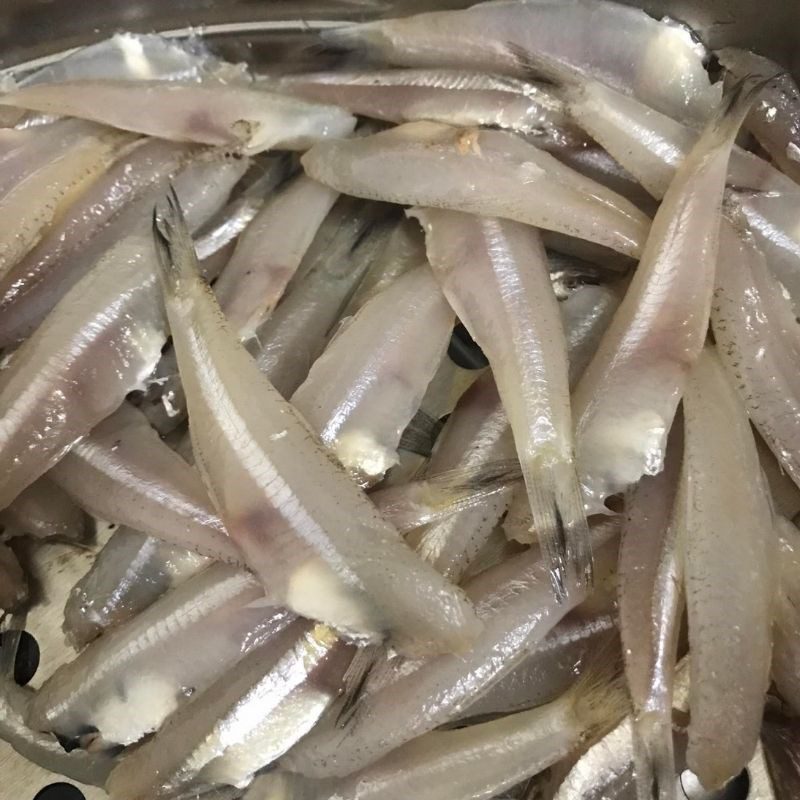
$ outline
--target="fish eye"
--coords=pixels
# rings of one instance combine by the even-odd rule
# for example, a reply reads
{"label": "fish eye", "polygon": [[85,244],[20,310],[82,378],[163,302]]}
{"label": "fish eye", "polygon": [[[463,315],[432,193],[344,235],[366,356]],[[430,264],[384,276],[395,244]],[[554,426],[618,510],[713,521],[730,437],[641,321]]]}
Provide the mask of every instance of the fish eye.
{"label": "fish eye", "polygon": [[[27,631],[22,630],[14,664],[14,681],[21,686],[27,685],[37,672],[40,662],[40,647],[35,637]],[[0,651],[2,650],[4,638],[8,633],[4,634],[0,633]]]}
{"label": "fish eye", "polygon": [[85,796],[82,791],[75,786],[67,783],[60,782],[48,785],[42,789],[35,795],[34,800],[85,800]]}

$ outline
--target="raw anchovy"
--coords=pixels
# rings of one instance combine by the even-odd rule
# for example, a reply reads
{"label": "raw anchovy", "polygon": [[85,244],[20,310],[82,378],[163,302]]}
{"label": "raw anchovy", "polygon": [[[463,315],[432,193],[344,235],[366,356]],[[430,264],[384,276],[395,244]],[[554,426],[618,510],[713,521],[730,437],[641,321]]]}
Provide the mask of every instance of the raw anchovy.
{"label": "raw anchovy", "polygon": [[5,678],[0,681],[0,739],[8,744],[24,758],[42,768],[88,785],[103,786],[116,761],[106,753],[90,753],[79,751],[67,753],[54,736],[37,732],[30,727],[26,721],[29,705],[36,695]]}
{"label": "raw anchovy", "polygon": [[241,555],[229,539],[222,523],[216,513],[198,473],[162,441],[141,412],[128,403],[123,403],[115,413],[105,419],[71,449],[49,473],[51,478],[94,516],[124,525],[201,554],[233,563],[241,563]]}
{"label": "raw anchovy", "polygon": [[126,759],[112,774],[106,787],[113,800],[148,800],[173,796],[182,789],[201,790],[205,787],[224,784],[246,787],[256,771],[274,761],[313,726],[338,694],[343,674],[352,655],[352,648],[343,645],[327,627],[298,620],[273,641],[256,649],[228,674],[173,715],[155,737]]}
{"label": "raw anchovy", "polygon": [[241,339],[251,339],[259,325],[274,308],[291,278],[297,270],[318,229],[337,197],[338,193],[302,175],[292,179],[256,216],[239,239],[233,255],[216,282],[214,290],[222,309],[234,330],[238,331]]}
{"label": "raw anchovy", "polygon": [[750,103],[750,93],[744,91],[727,98],[723,110],[707,128],[680,167],[656,215],[643,255],[619,308],[574,393],[573,410],[576,421],[578,466],[588,513],[603,513],[605,499],[637,482],[644,475],[653,475],[662,470],[666,438],[690,369],[700,354],[706,335],[713,288],[722,203],[728,160],[734,138]]}
{"label": "raw anchovy", "polygon": [[397,747],[462,715],[464,710],[521,663],[524,658],[572,608],[585,598],[585,589],[573,587],[567,600],[559,603],[552,592],[548,564],[534,552],[529,550],[483,573],[471,582],[469,591],[485,624],[484,630],[467,653],[442,655],[413,663],[411,672],[398,674],[387,684],[365,692],[360,698],[354,714],[342,728],[322,724],[283,758],[283,766],[311,777],[342,776],[363,768]]}
{"label": "raw anchovy", "polygon": [[627,699],[619,682],[610,682],[603,676],[590,676],[560,698],[540,708],[519,712],[490,721],[453,730],[431,732],[399,747],[378,761],[353,775],[325,785],[316,797],[337,800],[389,800],[405,793],[421,800],[436,800],[446,796],[469,800],[485,800],[556,763],[598,731],[616,723],[625,714]]}
{"label": "raw anchovy", "polygon": [[14,552],[7,544],[0,542],[0,609],[4,611],[14,611],[28,602],[28,586],[27,579]]}
{"label": "raw anchovy", "polygon": [[240,85],[202,84],[162,81],[132,81],[108,79],[86,79],[34,85],[0,96],[0,106],[10,106],[87,119],[121,129],[165,139],[239,148],[248,155],[272,148],[304,149],[318,139],[335,136],[347,136],[354,128],[356,119],[343,110]]}
{"label": "raw anchovy", "polygon": [[[428,466],[428,474],[435,475],[450,470],[477,470],[494,461],[513,458],[514,448],[510,427],[491,373],[486,372],[466,392],[450,417],[437,442],[436,449]],[[479,505],[458,511],[442,521],[435,523],[408,537],[409,542],[421,556],[452,582],[458,583],[507,508],[509,490],[488,497]]]}
{"label": "raw anchovy", "polygon": [[797,640],[800,633],[800,615],[798,615],[798,602],[800,602],[800,534],[796,526],[783,517],[776,515],[775,521],[778,540],[779,566],[779,576],[780,582],[777,599],[774,632],[774,645],[772,661],[772,677],[782,697],[795,712],[800,708],[800,679],[798,669],[800,662],[800,645]]}
{"label": "raw anchovy", "polygon": [[[697,132],[604,86],[591,83],[571,91],[570,111],[577,121],[644,185],[655,198],[662,198],[678,167],[697,140]],[[795,222],[800,214],[800,186],[757,155],[734,147],[731,154],[728,170],[728,182],[732,188],[731,201],[739,206],[752,232],[767,258],[770,268],[795,298],[800,297],[800,233]]]}
{"label": "raw anchovy", "polygon": [[719,99],[718,88],[711,86],[704,66],[705,50],[686,27],[668,20],[659,22],[640,10],[606,0],[590,3],[583,0],[504,0],[481,3],[465,10],[425,13],[401,19],[382,20],[325,31],[322,37],[331,44],[364,50],[368,54],[396,65],[461,68],[527,77],[532,72],[557,82],[570,82],[578,77],[595,77],[638,97],[642,101],[673,116],[705,119]]}
{"label": "raw anchovy", "polygon": [[607,614],[587,620],[568,617],[554,628],[519,666],[498,682],[464,712],[466,718],[489,714],[510,713],[538,706],[554,700],[566,691],[584,671],[591,652],[604,645],[608,638],[616,630],[614,618]]}
{"label": "raw anchovy", "polygon": [[589,534],[575,468],[569,394],[566,342],[557,302],[551,288],[545,251],[535,230],[513,222],[426,209],[416,209],[409,213],[420,219],[426,233],[428,257],[450,304],[488,357],[511,426],[533,514],[533,527],[550,564],[554,586],[559,597],[572,579],[591,581],[592,559]]}
{"label": "raw anchovy", "polygon": [[724,221],[721,231],[716,283],[711,319],[718,350],[722,362],[735,384],[750,418],[788,475],[800,486],[800,383],[795,366],[800,350],[800,334],[795,314],[781,287],[768,270],[763,256],[746,231],[737,231],[731,223]]}
{"label": "raw anchovy", "polygon": [[265,86],[309,100],[341,106],[354,114],[397,123],[427,120],[465,127],[478,126],[491,126],[526,134],[543,135],[568,125],[561,101],[547,91],[547,87],[508,77],[455,70],[408,69],[354,72],[341,71],[299,74],[266,81]]}
{"label": "raw anchovy", "polygon": [[60,537],[65,539],[76,540],[83,538],[89,527],[86,515],[55,482],[51,480],[52,476],[42,476],[28,487],[5,509],[0,514],[0,524],[6,525],[14,530],[39,538]]}
{"label": "raw anchovy", "polygon": [[745,127],[752,132],[782,171],[796,181],[800,180],[800,90],[790,74],[776,63],[758,54],[736,48],[723,48],[715,53],[719,61],[735,79],[741,80],[751,75],[759,75],[770,79],[759,92],[755,103],[744,123]]}
{"label": "raw anchovy", "polygon": [[[278,185],[285,179],[291,168],[291,160],[286,154],[261,159],[257,163],[257,167],[261,174],[238,195],[223,207],[196,232],[193,231],[196,252],[199,261],[206,261],[234,242],[253,220]],[[205,266],[203,270],[205,277],[210,274]],[[220,266],[220,271],[227,261],[227,257]],[[219,271],[214,271],[213,278],[218,275]]]}
{"label": "raw anchovy", "polygon": [[24,340],[38,325],[63,294],[82,276],[92,263],[91,253],[98,254],[112,244],[120,229],[119,223],[103,235],[104,231],[149,189],[177,170],[196,154],[189,147],[157,141],[136,142],[133,151],[124,154],[75,201],[58,221],[50,227],[40,243],[0,279],[0,347]]}
{"label": "raw anchovy", "polygon": [[312,366],[306,379],[291,397],[291,401],[339,461],[363,487],[380,481],[388,468],[398,461],[397,448],[404,430],[418,409],[423,396],[447,348],[455,318],[429,267],[419,266],[399,278],[386,289],[366,303],[343,327]]}
{"label": "raw anchovy", "polygon": [[69,643],[76,649],[80,649],[106,631],[117,626],[141,612],[169,590],[173,589],[211,564],[211,560],[186,549],[170,546],[158,539],[127,528],[119,528],[111,537],[98,554],[88,572],[71,590],[65,607],[63,629]]}
{"label": "raw anchovy", "polygon": [[354,634],[380,638],[389,630],[397,647],[422,651],[463,650],[476,637],[481,627],[467,598],[405,547],[394,528],[380,517],[374,506],[310,434],[306,424],[263,375],[227,325],[211,293],[196,273],[196,262],[175,195],[156,218],[154,231],[161,263],[167,313],[188,400],[193,448],[196,460],[229,533],[264,582],[270,597],[300,613],[322,620]]}
{"label": "raw anchovy", "polygon": [[327,247],[314,252],[308,264],[302,264],[287,288],[283,300],[271,315],[257,328],[253,347],[259,368],[282,395],[288,398],[304,381],[313,363],[322,352],[343,310],[372,261],[382,248],[388,229],[385,225],[372,226],[375,212],[361,207],[351,219],[343,218]]}
{"label": "raw anchovy", "polygon": [[717,788],[741,771],[752,756],[758,738],[769,674],[773,596],[775,585],[775,542],[768,491],[761,475],[757,452],[746,414],[713,349],[705,349],[689,380],[683,400],[685,423],[684,468],[683,484],[686,492],[684,537],[685,585],[691,657],[691,721],[689,727],[688,765],[707,789]]}
{"label": "raw anchovy", "polygon": [[4,276],[41,238],[46,227],[60,216],[74,199],[86,190],[134,139],[131,135],[108,130],[95,125],[78,121],[59,123],[59,141],[55,142],[56,147],[18,181],[9,186],[0,200],[0,213],[7,219],[14,219],[14,225],[6,226],[0,236],[0,277]]}
{"label": "raw anchovy", "polygon": [[[144,170],[138,173],[142,186],[129,185],[122,194],[133,194],[116,216],[92,235],[92,227],[106,201],[95,196],[95,189],[101,194],[105,191],[105,177],[82,197],[88,204],[74,204],[62,225],[54,226],[42,243],[23,259],[0,286],[10,288],[4,297],[10,299],[8,307],[0,306],[0,342],[22,340],[35,330],[66,292],[93,267],[98,260],[123,237],[137,232],[141,235],[148,233],[153,204],[163,195],[167,178],[172,175],[172,184],[181,197],[185,197],[187,219],[193,232],[214,215],[223,203],[227,193],[209,181],[209,173],[215,171],[219,155],[189,150],[184,146],[155,141],[152,146],[174,151],[170,157],[158,158],[149,179]],[[146,161],[157,155],[148,145],[125,163],[144,169]],[[114,197],[125,188],[114,180],[110,192]],[[130,180],[131,172],[123,170],[122,184]],[[115,178],[113,167],[109,177]]]}
{"label": "raw anchovy", "polygon": [[396,224],[389,236],[383,249],[363,277],[345,309],[342,313],[342,318],[346,318],[355,314],[365,303],[388,287],[402,275],[411,269],[426,263],[424,237],[415,221],[403,217]]}
{"label": "raw anchovy", "polygon": [[75,660],[59,668],[41,687],[30,707],[27,721],[37,730],[53,731],[68,745],[94,750],[119,744],[129,745],[158,728],[170,713],[229,670],[251,650],[280,633],[294,618],[289,612],[268,606],[258,581],[248,573],[222,564],[213,566],[161,598],[142,613],[88,645]]}
{"label": "raw anchovy", "polygon": [[635,257],[641,253],[650,220],[626,199],[569,168],[547,153],[505,131],[454,128],[440,123],[422,122],[405,124],[371,136],[316,144],[300,159],[309,176],[340,191],[373,200],[450,209],[489,216],[506,218],[586,239]]}
{"label": "raw anchovy", "polygon": [[[166,336],[163,309],[158,300],[155,254],[151,238],[133,235],[119,242],[71,289],[32,336],[15,353],[0,374],[0,507],[6,507],[20,492],[64,456],[71,446],[119,406],[127,393],[140,386],[157,362]],[[243,161],[229,160],[207,164],[207,178],[220,198],[224,198],[247,166]]]}
{"label": "raw anchovy", "polygon": [[656,476],[643,478],[627,497],[619,557],[619,615],[626,676],[634,708],[634,748],[635,776],[640,797],[675,800],[675,763],[672,739],[673,684],[683,603],[682,589],[683,567],[681,556],[685,498],[678,499],[682,456],[682,424],[678,418],[668,440],[664,470]]}

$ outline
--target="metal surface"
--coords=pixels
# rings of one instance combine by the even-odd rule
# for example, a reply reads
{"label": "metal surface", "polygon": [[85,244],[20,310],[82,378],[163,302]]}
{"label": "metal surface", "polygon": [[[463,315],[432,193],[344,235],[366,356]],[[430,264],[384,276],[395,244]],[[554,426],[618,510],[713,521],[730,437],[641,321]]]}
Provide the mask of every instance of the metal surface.
{"label": "metal surface", "polygon": [[[455,8],[471,4],[463,0],[263,0],[0,0],[0,68],[7,68],[68,50],[103,38],[118,30],[186,32],[188,26],[199,26],[222,57],[259,64],[291,61],[296,65],[314,36],[306,22],[313,20],[356,20],[442,8]],[[800,0],[643,0],[637,4],[656,16],[670,15],[691,25],[709,46],[745,45],[769,56],[800,75]],[[64,602],[71,586],[87,571],[96,549],[85,551],[61,544],[31,544],[29,561],[37,603],[29,616],[28,627],[41,646],[41,666],[31,685],[36,686],[74,654],[66,645],[61,630]],[[32,800],[40,789],[60,778],[26,761],[0,741],[0,800]],[[88,800],[104,800],[106,793],[94,787],[80,787]],[[757,790],[766,775],[756,778],[750,800],[760,800],[768,795]],[[102,542],[108,537],[107,529],[98,536]]]}

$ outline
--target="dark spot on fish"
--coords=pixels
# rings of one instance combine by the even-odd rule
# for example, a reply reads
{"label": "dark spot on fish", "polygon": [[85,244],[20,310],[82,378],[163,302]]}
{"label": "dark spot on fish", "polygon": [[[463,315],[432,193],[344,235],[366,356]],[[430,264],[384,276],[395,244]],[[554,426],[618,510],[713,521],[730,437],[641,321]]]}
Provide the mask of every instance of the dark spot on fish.
{"label": "dark spot on fish", "polygon": [[488,366],[488,360],[479,346],[472,338],[463,324],[459,323],[454,328],[448,348],[448,356],[458,366],[465,369],[480,369]]}
{"label": "dark spot on fish", "polygon": [[80,737],[70,737],[55,733],[54,735],[64,751],[70,753],[76,750],[80,749]]}
{"label": "dark spot on fish", "polygon": [[[20,635],[14,665],[14,681],[21,686],[27,685],[37,672],[40,662],[40,648],[36,639],[32,634],[23,630]],[[4,636],[9,643],[11,639],[10,632],[0,635],[0,648],[3,648]]]}
{"label": "dark spot on fish", "polygon": [[85,800],[85,796],[80,789],[73,785],[61,782],[50,784],[42,789],[35,795],[34,800]]}

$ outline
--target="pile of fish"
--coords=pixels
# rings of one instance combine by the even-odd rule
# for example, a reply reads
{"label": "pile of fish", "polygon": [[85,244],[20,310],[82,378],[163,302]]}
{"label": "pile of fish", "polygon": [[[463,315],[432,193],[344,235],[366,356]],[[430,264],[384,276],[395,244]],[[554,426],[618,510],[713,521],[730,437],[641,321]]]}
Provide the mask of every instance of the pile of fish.
{"label": "pile of fish", "polygon": [[[0,603],[10,632],[30,602],[19,537],[53,538],[96,550],[96,560],[65,603],[62,630],[77,655],[34,690],[13,683],[14,637],[7,633],[0,658],[0,736],[27,759],[76,781],[104,787],[113,800],[244,798],[251,800],[478,800],[484,798],[658,800],[711,797],[748,768],[751,798],[800,798],[800,532],[793,521],[800,504],[800,91],[782,68],[746,50],[708,51],[685,25],[605,0],[497,0],[469,8],[325,28],[311,49],[329,69],[301,73],[222,61],[199,39],[120,34],[27,74],[6,75],[0,97],[0,422]],[[94,539],[97,519],[116,526],[110,538]]]}

